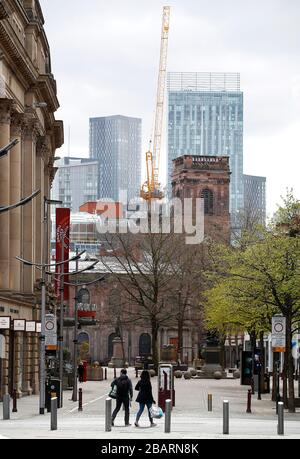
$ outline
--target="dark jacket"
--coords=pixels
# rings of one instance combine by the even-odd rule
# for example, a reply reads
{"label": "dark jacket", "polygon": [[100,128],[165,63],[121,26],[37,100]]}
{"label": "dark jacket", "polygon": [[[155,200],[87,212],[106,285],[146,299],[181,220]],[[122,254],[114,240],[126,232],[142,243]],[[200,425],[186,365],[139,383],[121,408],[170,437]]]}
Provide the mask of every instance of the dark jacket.
{"label": "dark jacket", "polygon": [[138,403],[155,403],[155,401],[152,394],[152,386],[150,381],[146,381],[140,380],[137,384],[135,388],[134,389],[139,391],[139,393],[136,400]]}
{"label": "dark jacket", "polygon": [[111,384],[111,388],[112,387],[117,384],[117,398],[122,399],[131,397],[132,399],[133,395],[132,381],[129,379],[127,375],[121,375],[120,377],[115,379]]}

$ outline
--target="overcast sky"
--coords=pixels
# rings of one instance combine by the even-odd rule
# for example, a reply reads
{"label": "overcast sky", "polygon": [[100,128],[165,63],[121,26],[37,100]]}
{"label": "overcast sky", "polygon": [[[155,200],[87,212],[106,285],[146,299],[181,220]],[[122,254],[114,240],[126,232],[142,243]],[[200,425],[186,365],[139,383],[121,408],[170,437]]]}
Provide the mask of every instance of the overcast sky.
{"label": "overcast sky", "polygon": [[162,10],[163,5],[171,5],[168,65],[168,71],[227,72],[241,72],[241,88],[244,93],[244,173],[267,176],[267,209],[269,214],[274,211],[287,187],[292,188],[300,199],[300,31],[300,0],[173,0],[169,2],[158,0],[40,0],[46,22],[45,27],[51,50],[53,72],[57,81],[59,99],[61,107],[56,115],[57,119],[63,119],[65,126],[65,144],[57,154],[65,157],[68,153],[68,127],[71,127],[70,154],[74,156],[88,156],[89,144],[89,117],[119,114],[143,118],[143,151],[147,150],[155,103],[160,41]]}

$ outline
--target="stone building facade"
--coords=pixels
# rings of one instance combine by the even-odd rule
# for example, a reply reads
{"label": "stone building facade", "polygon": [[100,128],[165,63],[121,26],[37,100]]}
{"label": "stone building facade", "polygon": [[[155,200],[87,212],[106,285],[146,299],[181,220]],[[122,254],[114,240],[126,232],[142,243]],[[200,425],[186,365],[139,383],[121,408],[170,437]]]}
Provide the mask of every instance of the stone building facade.
{"label": "stone building facade", "polygon": [[[79,303],[85,304],[88,310],[89,306],[96,310],[97,325],[82,326],[78,331],[78,343],[87,342],[89,346],[89,354],[91,362],[97,361],[105,365],[110,361],[113,351],[112,341],[118,334],[118,316],[124,300],[120,288],[112,275],[101,271],[101,266],[96,273],[83,273],[78,280],[81,284],[90,282],[103,274],[105,280],[80,288],[78,293]],[[136,356],[143,356],[152,354],[151,347],[151,325],[137,323],[132,319],[135,315],[133,311],[134,305],[130,305],[131,315],[123,316],[121,323],[121,335],[123,340],[125,359],[133,366]],[[183,332],[183,361],[190,364],[198,357],[199,349],[199,341],[201,333],[201,324],[192,318],[186,321]],[[177,344],[178,334],[176,322],[160,326],[158,344],[160,352],[163,345]],[[64,344],[73,353],[74,327],[64,327]],[[66,317],[74,318],[74,305],[72,301],[66,312]],[[75,298],[75,291],[73,286],[70,290],[70,298]],[[79,263],[79,270],[86,265]]]}
{"label": "stone building facade", "polygon": [[225,242],[229,242],[230,236],[230,217],[229,208],[230,186],[230,174],[229,157],[221,156],[199,156],[185,155],[173,160],[172,189],[172,195],[181,199],[188,198],[204,198],[204,231],[205,235]]}
{"label": "stone building facade", "polygon": [[56,170],[54,164],[55,150],[63,144],[63,122],[55,120],[54,113],[59,107],[56,89],[56,82],[51,72],[50,50],[43,26],[44,20],[39,0],[0,0],[0,147],[6,146],[11,140],[18,139],[18,143],[8,154],[0,159],[0,206],[11,204],[19,201],[36,190],[40,190],[40,194],[32,202],[0,216],[0,316],[11,316],[11,330],[0,329],[2,347],[1,351],[0,396],[16,388],[18,395],[36,393],[38,389],[38,332],[13,331],[13,319],[24,319],[28,321],[39,321],[39,309],[34,292],[35,281],[42,276],[38,270],[23,265],[14,257],[19,256],[37,263],[43,261],[43,249],[48,248],[48,240],[43,238],[44,197],[50,198],[50,189]]}

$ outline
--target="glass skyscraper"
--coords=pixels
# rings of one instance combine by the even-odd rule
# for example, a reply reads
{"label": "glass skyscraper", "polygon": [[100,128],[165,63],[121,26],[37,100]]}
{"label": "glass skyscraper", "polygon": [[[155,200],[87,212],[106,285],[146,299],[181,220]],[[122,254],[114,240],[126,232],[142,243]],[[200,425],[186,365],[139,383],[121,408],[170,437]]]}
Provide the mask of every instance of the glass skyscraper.
{"label": "glass skyscraper", "polygon": [[110,198],[117,202],[123,197],[119,195],[121,190],[126,190],[128,200],[135,197],[138,197],[141,184],[141,156],[142,150],[141,127],[141,119],[118,115],[104,117],[90,118],[90,158],[97,159],[99,163],[98,199]]}
{"label": "glass skyscraper", "polygon": [[251,223],[256,223],[265,226],[266,224],[266,177],[246,175],[244,175],[244,198],[245,202],[244,206],[245,218],[250,219]]}
{"label": "glass skyscraper", "polygon": [[58,168],[53,184],[51,198],[63,201],[62,206],[71,208],[72,212],[78,212],[81,205],[89,201],[93,201],[97,200],[98,179],[98,161],[93,161],[88,158],[65,157],[55,164]]}
{"label": "glass skyscraper", "polygon": [[168,73],[168,188],[170,192],[171,186],[172,160],[183,155],[199,155],[230,156],[231,182],[230,210],[233,224],[236,212],[244,207],[243,156],[243,94],[240,90],[240,75],[236,73]]}

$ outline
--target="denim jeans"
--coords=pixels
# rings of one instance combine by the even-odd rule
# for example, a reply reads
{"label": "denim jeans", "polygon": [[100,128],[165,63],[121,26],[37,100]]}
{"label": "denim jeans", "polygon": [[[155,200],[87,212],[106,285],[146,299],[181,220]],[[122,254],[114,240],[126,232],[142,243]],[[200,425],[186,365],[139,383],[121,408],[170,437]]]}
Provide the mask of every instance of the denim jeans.
{"label": "denim jeans", "polygon": [[144,410],[145,406],[147,406],[149,419],[151,423],[153,423],[153,419],[150,414],[150,410],[152,406],[152,403],[150,402],[146,403],[139,403],[139,410],[136,416],[136,422],[138,422]]}

